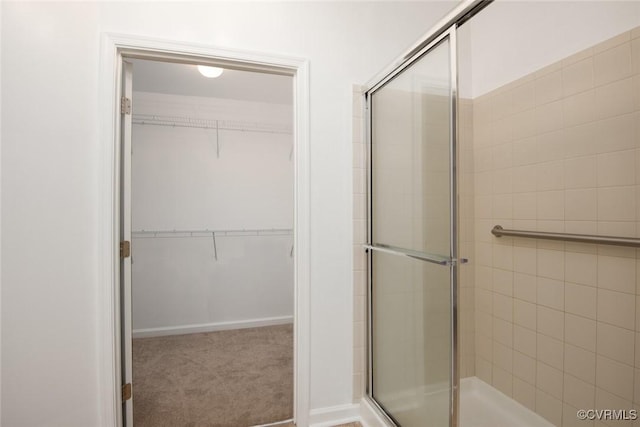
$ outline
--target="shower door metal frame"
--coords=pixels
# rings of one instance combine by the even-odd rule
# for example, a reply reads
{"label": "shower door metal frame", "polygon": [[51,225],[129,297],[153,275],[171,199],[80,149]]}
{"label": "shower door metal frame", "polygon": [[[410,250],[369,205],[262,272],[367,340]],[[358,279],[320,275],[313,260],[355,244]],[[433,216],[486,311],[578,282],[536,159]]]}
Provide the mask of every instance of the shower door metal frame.
{"label": "shower door metal frame", "polygon": [[[365,93],[366,109],[367,152],[366,157],[367,169],[367,241],[365,248],[367,252],[368,324],[367,343],[367,356],[368,372],[367,395],[371,402],[391,425],[398,425],[374,398],[372,389],[373,379],[373,353],[371,344],[373,339],[372,314],[372,257],[373,251],[393,254],[399,256],[405,256],[449,267],[451,339],[450,379],[449,412],[450,427],[457,427],[458,388],[457,337],[457,238],[456,167],[456,129],[457,87],[456,52],[456,29],[454,24],[419,50],[412,58]],[[372,191],[372,139],[373,109],[371,103],[372,97],[377,90],[382,88],[395,77],[428,54],[448,39],[449,43],[450,79],[449,107],[450,111],[449,138],[449,180],[450,224],[449,237],[450,243],[449,256],[430,254],[382,245],[376,245],[372,239],[373,232]]]}
{"label": "shower door metal frame", "polygon": [[[378,251],[420,259],[426,262],[433,262],[450,267],[450,324],[451,332],[449,418],[449,427],[459,427],[459,382],[458,311],[458,264],[467,261],[458,258],[457,164],[458,108],[457,27],[465,22],[494,0],[466,0],[454,9],[437,24],[415,45],[379,77],[366,87],[364,94],[365,114],[366,168],[366,190],[367,220],[365,249],[367,254],[367,358],[367,378],[365,398],[384,420],[391,426],[397,426],[395,422],[378,403],[373,396],[372,332],[372,251]],[[447,38],[449,39],[450,59],[450,150],[450,200],[450,253],[448,259],[428,254],[415,254],[408,251],[383,245],[375,245],[372,239],[372,154],[371,156],[373,113],[371,103],[372,95],[399,74],[426,55]]]}

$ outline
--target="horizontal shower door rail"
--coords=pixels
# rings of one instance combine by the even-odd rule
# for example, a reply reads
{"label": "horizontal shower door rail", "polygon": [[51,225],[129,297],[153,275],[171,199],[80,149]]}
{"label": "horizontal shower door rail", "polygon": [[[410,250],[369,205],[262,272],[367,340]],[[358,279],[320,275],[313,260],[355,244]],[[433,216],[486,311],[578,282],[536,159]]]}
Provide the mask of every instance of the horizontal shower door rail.
{"label": "horizontal shower door rail", "polygon": [[581,234],[560,233],[552,232],[544,232],[520,230],[515,230],[505,229],[499,225],[495,225],[491,231],[494,236],[499,237],[505,236],[512,237],[520,237],[573,242],[613,245],[632,247],[640,247],[640,238],[635,238]]}
{"label": "horizontal shower door rail", "polygon": [[[413,250],[395,247],[393,246],[381,244],[366,244],[362,246],[367,250],[377,251],[394,255],[403,256],[420,260],[440,265],[448,266],[455,265],[458,261],[457,259],[445,256],[435,254],[431,254]],[[467,260],[463,259],[459,261],[463,263]]]}

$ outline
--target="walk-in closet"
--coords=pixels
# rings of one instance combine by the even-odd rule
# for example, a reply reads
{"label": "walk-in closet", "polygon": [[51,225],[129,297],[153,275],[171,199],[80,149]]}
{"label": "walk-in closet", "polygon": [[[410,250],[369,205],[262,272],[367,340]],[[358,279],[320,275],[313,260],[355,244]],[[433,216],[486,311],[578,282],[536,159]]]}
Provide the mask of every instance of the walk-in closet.
{"label": "walk-in closet", "polygon": [[291,76],[240,70],[132,59],[133,77],[131,157],[131,300],[133,372],[133,417],[135,426],[208,426],[243,427],[293,419],[293,321],[294,275],[293,200],[294,188],[293,89]]}

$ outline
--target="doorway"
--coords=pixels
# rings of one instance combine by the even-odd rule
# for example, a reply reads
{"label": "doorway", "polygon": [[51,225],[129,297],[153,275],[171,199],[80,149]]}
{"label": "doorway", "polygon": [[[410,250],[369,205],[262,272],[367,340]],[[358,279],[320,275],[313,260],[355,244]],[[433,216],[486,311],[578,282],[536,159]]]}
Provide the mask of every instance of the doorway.
{"label": "doorway", "polygon": [[[309,234],[308,181],[308,65],[305,60],[266,56],[261,54],[225,50],[179,43],[117,35],[106,35],[103,41],[103,68],[109,76],[111,70],[117,71],[109,78],[103,78],[105,95],[107,91],[114,94],[103,103],[109,106],[112,126],[105,127],[105,148],[116,156],[105,158],[105,182],[111,182],[104,194],[104,207],[109,206],[107,217],[111,218],[112,228],[104,230],[106,238],[104,252],[114,254],[109,263],[114,274],[105,275],[105,283],[109,283],[104,294],[104,328],[111,331],[115,340],[106,339],[102,344],[105,351],[103,359],[103,385],[113,390],[113,405],[104,401],[103,419],[113,425],[132,425],[132,403],[135,399],[135,385],[127,390],[132,378],[131,363],[127,364],[127,354],[131,354],[131,311],[126,301],[126,277],[131,277],[131,261],[136,259],[135,243],[130,257],[119,258],[118,253],[126,255],[127,250],[120,243],[130,241],[132,231],[131,224],[125,224],[121,202],[127,182],[126,172],[131,167],[127,165],[124,132],[134,124],[127,125],[127,114],[119,114],[128,106],[125,101],[121,106],[121,97],[128,91],[125,76],[127,61],[142,59],[193,65],[202,64],[231,70],[248,71],[291,76],[293,91],[293,123],[290,129],[292,142],[286,151],[286,159],[292,163],[293,175],[293,223],[286,236],[269,226],[269,233],[260,232],[252,238],[289,238],[286,254],[293,266],[293,334],[293,418],[298,425],[306,425],[309,413],[308,386],[308,347],[309,304],[308,299]],[[180,231],[205,231],[214,258],[222,239],[232,240],[232,234],[214,236],[209,232],[216,231],[205,226],[204,230],[175,230]],[[223,147],[218,145],[214,150],[217,156],[222,155]],[[193,233],[192,239],[206,238]],[[120,288],[121,281],[125,286],[124,293]],[[128,399],[128,392],[132,389],[132,398]],[[257,230],[244,229],[244,233]],[[157,235],[149,240],[162,238]],[[209,144],[216,145],[215,138]],[[234,238],[249,238],[245,235]],[[108,250],[106,242],[113,248]],[[171,230],[149,230],[154,231],[175,231]]]}
{"label": "doorway", "polygon": [[125,366],[131,365],[133,426],[178,425],[245,426],[266,424],[293,419],[293,110],[292,76],[206,66],[124,58],[124,89],[133,94],[126,97],[124,136],[123,165],[129,165],[130,171],[123,170],[123,229],[131,229],[131,267],[122,271],[132,276],[123,279],[123,307],[131,307],[131,320],[124,312],[123,337],[131,333],[131,362],[124,353]]}

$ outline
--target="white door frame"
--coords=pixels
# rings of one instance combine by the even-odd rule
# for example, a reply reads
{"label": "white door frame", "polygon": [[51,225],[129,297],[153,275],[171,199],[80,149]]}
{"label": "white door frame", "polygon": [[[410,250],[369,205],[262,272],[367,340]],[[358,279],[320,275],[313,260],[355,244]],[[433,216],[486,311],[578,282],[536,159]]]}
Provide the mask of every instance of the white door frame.
{"label": "white door frame", "polygon": [[99,88],[100,127],[99,189],[100,193],[98,243],[99,264],[98,277],[100,289],[96,303],[98,334],[99,389],[98,398],[100,426],[118,427],[122,425],[120,330],[120,296],[119,287],[120,267],[119,244],[121,191],[120,186],[120,100],[122,62],[123,56],[160,59],[175,62],[207,63],[249,70],[290,74],[294,79],[294,246],[294,419],[299,427],[307,427],[309,422],[310,400],[310,258],[309,103],[309,63],[305,59],[277,56],[251,52],[223,49],[201,44],[171,41],[138,36],[104,33],[101,38]]}

